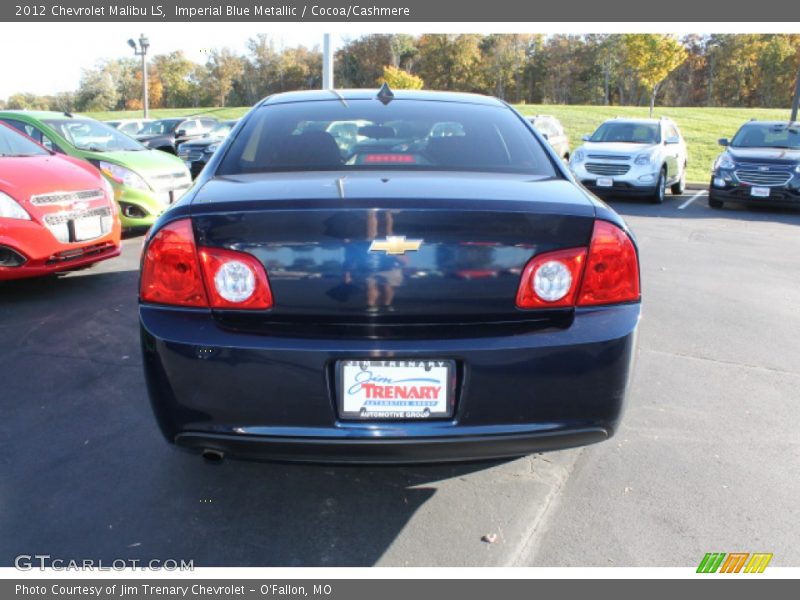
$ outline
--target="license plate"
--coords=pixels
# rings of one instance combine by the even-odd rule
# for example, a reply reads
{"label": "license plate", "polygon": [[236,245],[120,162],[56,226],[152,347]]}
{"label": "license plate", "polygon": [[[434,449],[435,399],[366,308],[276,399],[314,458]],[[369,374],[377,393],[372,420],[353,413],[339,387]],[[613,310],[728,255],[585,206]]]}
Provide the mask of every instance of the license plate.
{"label": "license plate", "polygon": [[100,217],[86,217],[73,220],[75,241],[81,241],[93,239],[102,236],[102,221]]}
{"label": "license plate", "polygon": [[365,360],[339,361],[337,375],[339,382],[339,409],[341,418],[363,420],[413,420],[451,417],[453,413],[454,361],[440,360],[389,360],[385,361]]}
{"label": "license plate", "polygon": [[770,193],[770,187],[751,187],[751,196],[756,197],[769,197]]}
{"label": "license plate", "polygon": [[611,178],[606,177],[602,177],[597,179],[596,184],[599,187],[612,187],[613,185],[613,179]]}

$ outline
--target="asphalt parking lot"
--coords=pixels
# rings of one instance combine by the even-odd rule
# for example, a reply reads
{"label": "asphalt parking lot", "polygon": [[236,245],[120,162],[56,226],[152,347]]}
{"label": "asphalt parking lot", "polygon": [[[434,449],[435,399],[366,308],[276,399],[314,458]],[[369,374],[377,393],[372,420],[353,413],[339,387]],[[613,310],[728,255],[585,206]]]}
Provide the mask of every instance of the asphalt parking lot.
{"label": "asphalt parking lot", "polygon": [[[644,302],[636,369],[623,428],[614,439],[595,446],[501,462],[425,467],[330,467],[226,461],[218,466],[169,447],[161,438],[150,411],[141,373],[136,310],[137,261],[142,237],[126,238],[122,258],[62,278],[0,284],[0,407],[0,566],[11,566],[17,554],[46,554],[65,559],[193,559],[196,566],[320,565],[395,566],[535,565],[540,566],[695,566],[706,552],[773,552],[773,566],[799,566],[800,417],[800,210],[731,208],[710,210],[705,197],[688,194],[656,206],[635,200],[610,202],[628,221],[640,241]],[[480,540],[485,535],[497,536],[493,544]]]}

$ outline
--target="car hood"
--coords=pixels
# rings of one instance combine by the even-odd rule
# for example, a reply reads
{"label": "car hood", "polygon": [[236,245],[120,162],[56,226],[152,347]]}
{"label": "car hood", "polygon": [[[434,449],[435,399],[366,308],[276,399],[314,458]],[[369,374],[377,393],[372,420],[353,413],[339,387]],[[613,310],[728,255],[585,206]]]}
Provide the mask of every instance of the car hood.
{"label": "car hood", "polygon": [[456,172],[394,172],[390,171],[322,172],[251,174],[214,177],[205,183],[194,198],[193,205],[204,204],[297,201],[331,201],[332,205],[377,201],[391,203],[404,200],[423,200],[441,204],[451,200],[463,200],[479,202],[490,208],[493,202],[519,203],[522,211],[525,203],[533,201],[544,212],[593,216],[595,212],[594,204],[582,190],[567,180],[528,175]]}
{"label": "car hood", "polygon": [[743,160],[757,160],[788,162],[800,162],[800,149],[762,148],[739,148],[729,147],[727,151],[734,159]]}
{"label": "car hood", "polygon": [[226,138],[222,137],[218,137],[206,137],[194,140],[181,144],[181,147],[186,148],[204,148],[208,146],[222,142]]}
{"label": "car hood", "polygon": [[84,154],[91,160],[111,162],[132,170],[144,176],[185,170],[182,160],[168,153],[156,150],[146,150],[144,151],[124,151],[97,153],[98,152]]}
{"label": "car hood", "polygon": [[620,155],[631,155],[631,156],[651,150],[657,146],[654,144],[627,143],[615,142],[585,142],[582,147],[585,152],[595,154]]}
{"label": "car hood", "polygon": [[25,202],[33,195],[57,192],[68,192],[101,188],[103,183],[98,171],[88,163],[68,157],[56,156],[39,156],[35,157],[0,157],[0,190],[17,200]]}

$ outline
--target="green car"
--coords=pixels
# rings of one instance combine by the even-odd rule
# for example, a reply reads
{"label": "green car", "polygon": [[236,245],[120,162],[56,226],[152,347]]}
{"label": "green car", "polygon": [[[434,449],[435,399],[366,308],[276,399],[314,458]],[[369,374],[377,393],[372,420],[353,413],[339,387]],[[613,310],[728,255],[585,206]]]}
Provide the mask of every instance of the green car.
{"label": "green car", "polygon": [[66,113],[38,111],[0,111],[0,120],[26,134],[52,151],[84,159],[98,167],[112,185],[120,210],[123,228],[147,227],[191,186],[190,172],[179,158],[161,151],[147,149],[140,143],[99,121]]}

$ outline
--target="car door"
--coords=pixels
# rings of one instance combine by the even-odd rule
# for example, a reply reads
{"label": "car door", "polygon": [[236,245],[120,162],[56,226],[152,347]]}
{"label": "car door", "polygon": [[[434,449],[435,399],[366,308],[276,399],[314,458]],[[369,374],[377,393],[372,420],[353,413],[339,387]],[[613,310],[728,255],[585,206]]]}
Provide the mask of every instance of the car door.
{"label": "car door", "polygon": [[679,177],[680,173],[680,165],[679,161],[681,149],[681,145],[679,141],[675,144],[675,138],[680,138],[674,126],[670,123],[664,123],[662,129],[663,142],[665,149],[665,158],[667,166],[667,174],[669,179],[675,179]]}

